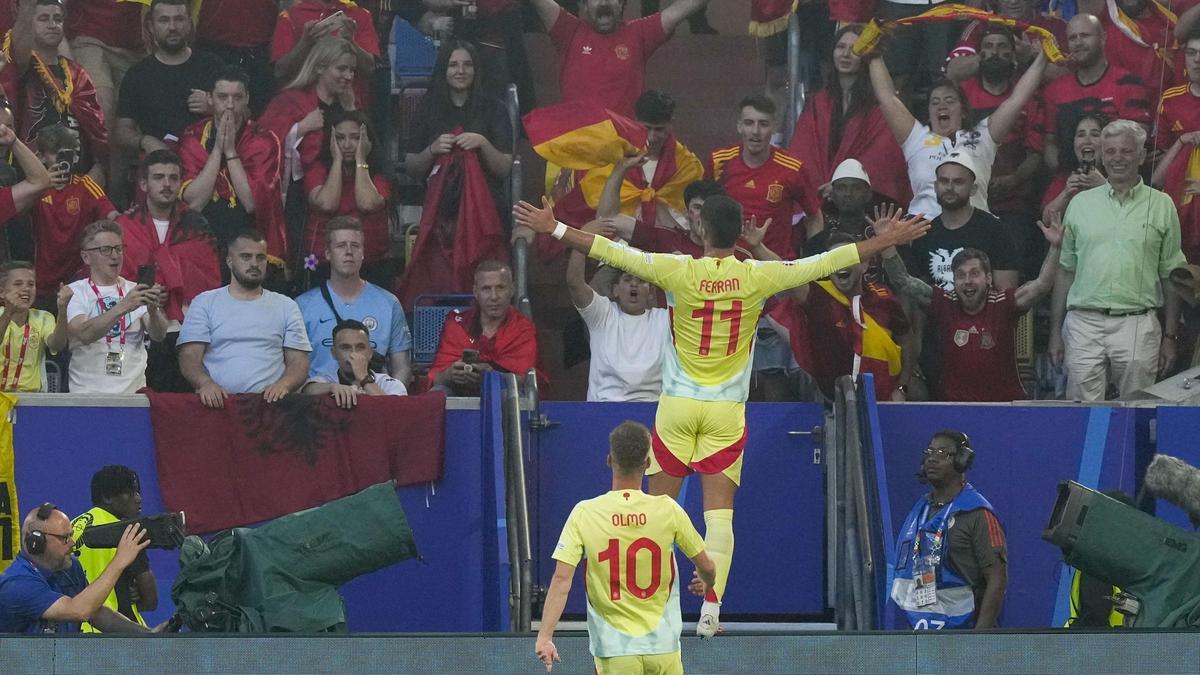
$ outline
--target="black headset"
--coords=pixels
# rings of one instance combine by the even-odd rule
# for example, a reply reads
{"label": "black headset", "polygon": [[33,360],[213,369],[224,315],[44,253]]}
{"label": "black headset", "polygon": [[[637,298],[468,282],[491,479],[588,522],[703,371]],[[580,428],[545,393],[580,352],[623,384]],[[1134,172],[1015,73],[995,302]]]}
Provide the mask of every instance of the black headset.
{"label": "black headset", "polygon": [[969,437],[965,433],[957,431],[949,431],[938,434],[951,439],[956,443],[956,452],[953,461],[954,470],[961,474],[966,473],[972,465],[975,457],[975,453],[971,446]]}
{"label": "black headset", "polygon": [[[41,530],[31,530],[25,536],[23,541],[25,550],[32,555],[38,555],[42,553],[46,550],[47,541],[46,536]],[[37,518],[41,521],[47,520],[58,507],[50,502],[45,502],[38,509],[36,513]]]}

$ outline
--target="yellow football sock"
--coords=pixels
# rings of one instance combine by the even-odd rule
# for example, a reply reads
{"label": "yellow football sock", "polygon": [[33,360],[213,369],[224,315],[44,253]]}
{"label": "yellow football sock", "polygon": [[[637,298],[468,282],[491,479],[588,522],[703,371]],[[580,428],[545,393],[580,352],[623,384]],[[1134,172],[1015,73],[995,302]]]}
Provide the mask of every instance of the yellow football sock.
{"label": "yellow football sock", "polygon": [[716,583],[706,596],[706,601],[719,602],[723,596],[729,574],[734,546],[733,519],[733,509],[715,509],[703,512],[706,527],[705,540],[705,550],[715,564],[716,570]]}

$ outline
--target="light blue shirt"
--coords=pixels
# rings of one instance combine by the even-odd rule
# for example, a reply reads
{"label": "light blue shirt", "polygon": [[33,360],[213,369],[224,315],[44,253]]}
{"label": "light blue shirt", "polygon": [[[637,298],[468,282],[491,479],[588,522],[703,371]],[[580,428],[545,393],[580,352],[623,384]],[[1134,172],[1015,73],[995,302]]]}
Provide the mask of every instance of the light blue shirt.
{"label": "light blue shirt", "polygon": [[[374,284],[366,283],[364,289],[353,302],[346,302],[326,282],[331,298],[343,320],[358,320],[366,326],[370,334],[370,342],[373,350],[386,356],[411,351],[412,339],[401,303],[395,295]],[[336,324],[336,317],[317,286],[299,296],[296,301],[300,308],[312,349],[309,378],[315,377],[320,374],[335,374],[338,367],[331,353],[333,330]]]}
{"label": "light blue shirt", "polygon": [[264,289],[260,298],[248,301],[232,298],[227,286],[202,293],[192,301],[181,329],[178,344],[203,343],[208,345],[203,362],[212,379],[229,393],[258,393],[281,378],[285,371],[284,348],[307,352],[311,350],[300,309],[295,301],[283,295]]}

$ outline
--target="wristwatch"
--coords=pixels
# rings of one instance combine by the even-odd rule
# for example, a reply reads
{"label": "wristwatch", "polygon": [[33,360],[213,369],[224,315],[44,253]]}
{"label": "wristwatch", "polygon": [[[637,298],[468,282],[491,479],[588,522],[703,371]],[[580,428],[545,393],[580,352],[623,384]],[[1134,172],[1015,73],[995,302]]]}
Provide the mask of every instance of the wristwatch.
{"label": "wristwatch", "polygon": [[373,373],[369,372],[368,371],[368,375],[360,380],[358,384],[360,387],[364,387],[369,384],[375,383],[375,377]]}

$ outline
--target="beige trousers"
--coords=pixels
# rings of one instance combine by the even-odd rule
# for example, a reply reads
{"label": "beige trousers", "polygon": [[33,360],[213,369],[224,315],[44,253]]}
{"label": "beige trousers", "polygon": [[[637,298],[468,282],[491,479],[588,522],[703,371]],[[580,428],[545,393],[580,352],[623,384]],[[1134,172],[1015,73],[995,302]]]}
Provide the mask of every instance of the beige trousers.
{"label": "beige trousers", "polygon": [[1089,310],[1068,310],[1062,331],[1065,351],[1065,367],[1067,374],[1067,399],[1085,401],[1103,401],[1110,381],[1115,383],[1121,397],[1156,383],[1159,352],[1162,335],[1156,312],[1151,311],[1144,314],[1116,317]]}

